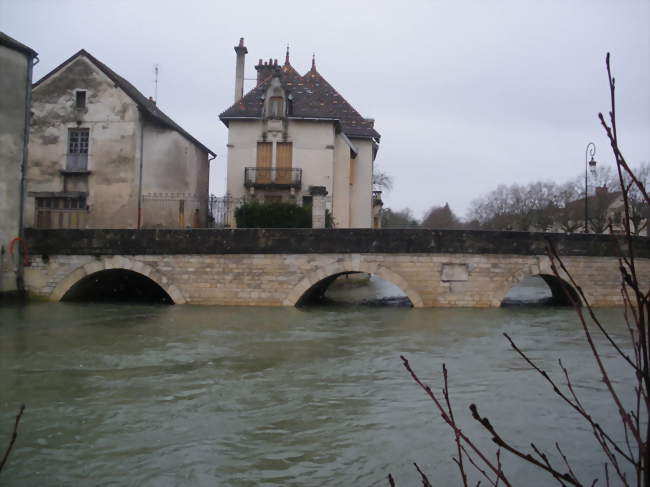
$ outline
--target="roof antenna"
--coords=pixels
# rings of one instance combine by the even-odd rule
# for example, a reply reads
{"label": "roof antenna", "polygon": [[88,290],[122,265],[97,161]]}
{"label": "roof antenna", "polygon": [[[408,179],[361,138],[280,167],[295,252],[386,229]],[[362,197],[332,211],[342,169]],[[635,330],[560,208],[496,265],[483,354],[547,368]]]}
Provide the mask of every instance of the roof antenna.
{"label": "roof antenna", "polygon": [[157,92],[158,94],[158,82],[159,68],[159,64],[156,63],[154,66],[155,79],[154,84],[155,82],[154,102],[157,103],[158,97]]}

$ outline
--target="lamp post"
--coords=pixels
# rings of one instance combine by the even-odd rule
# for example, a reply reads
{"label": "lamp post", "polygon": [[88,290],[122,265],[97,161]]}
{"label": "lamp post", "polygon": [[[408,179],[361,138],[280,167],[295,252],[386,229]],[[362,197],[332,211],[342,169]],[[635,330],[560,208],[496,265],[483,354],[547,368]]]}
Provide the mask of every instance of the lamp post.
{"label": "lamp post", "polygon": [[584,233],[588,233],[588,168],[589,166],[594,170],[597,163],[594,159],[594,157],[596,150],[595,144],[593,142],[589,142],[586,148],[585,155],[585,214]]}

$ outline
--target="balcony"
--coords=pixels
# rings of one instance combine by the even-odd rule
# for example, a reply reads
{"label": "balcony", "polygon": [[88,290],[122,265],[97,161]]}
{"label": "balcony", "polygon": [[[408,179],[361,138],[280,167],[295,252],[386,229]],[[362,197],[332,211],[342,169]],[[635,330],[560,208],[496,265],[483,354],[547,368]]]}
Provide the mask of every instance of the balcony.
{"label": "balcony", "polygon": [[302,182],[302,168],[269,168],[247,167],[245,169],[244,185],[246,188],[265,189],[300,189]]}

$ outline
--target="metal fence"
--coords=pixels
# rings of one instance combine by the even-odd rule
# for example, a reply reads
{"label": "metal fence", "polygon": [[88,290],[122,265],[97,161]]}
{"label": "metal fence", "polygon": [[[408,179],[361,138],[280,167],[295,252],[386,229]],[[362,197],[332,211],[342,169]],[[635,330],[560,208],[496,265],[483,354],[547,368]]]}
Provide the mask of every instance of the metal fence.
{"label": "metal fence", "polygon": [[243,203],[244,199],[242,198],[236,198],[227,195],[222,197],[214,195],[210,195],[208,203],[208,227],[215,228],[229,228],[234,226],[234,215],[235,209]]}

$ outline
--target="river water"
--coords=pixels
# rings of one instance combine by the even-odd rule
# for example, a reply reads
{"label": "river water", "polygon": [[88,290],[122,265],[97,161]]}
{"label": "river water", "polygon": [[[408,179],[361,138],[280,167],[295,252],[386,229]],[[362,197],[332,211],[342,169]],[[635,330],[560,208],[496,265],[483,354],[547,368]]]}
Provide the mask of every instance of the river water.
{"label": "river water", "polygon": [[[420,485],[412,462],[417,462],[436,485],[460,485],[451,457],[455,450],[451,433],[429,401],[401,365],[399,354],[406,355],[423,380],[440,390],[442,362],[448,365],[453,402],[463,430],[492,452],[490,438],[472,421],[467,408],[473,401],[507,437],[524,447],[532,441],[550,451],[557,440],[574,463],[575,470],[585,481],[601,473],[602,458],[584,422],[554,396],[545,382],[519,359],[501,334],[505,332],[562,383],[556,361],[560,357],[572,372],[578,393],[601,423],[617,432],[616,412],[604,395],[574,310],[564,308],[522,307],[491,309],[421,309],[351,305],[300,309],[71,303],[36,303],[0,307],[0,453],[4,448],[20,402],[27,405],[8,467],[0,474],[0,484],[16,486],[66,485],[199,486],[358,486],[389,485],[385,478],[391,471],[399,485]],[[506,456],[503,464],[516,485],[552,485],[550,479]],[[625,337],[621,310],[598,310],[616,337]],[[599,338],[620,389],[629,385],[624,368]]]}

